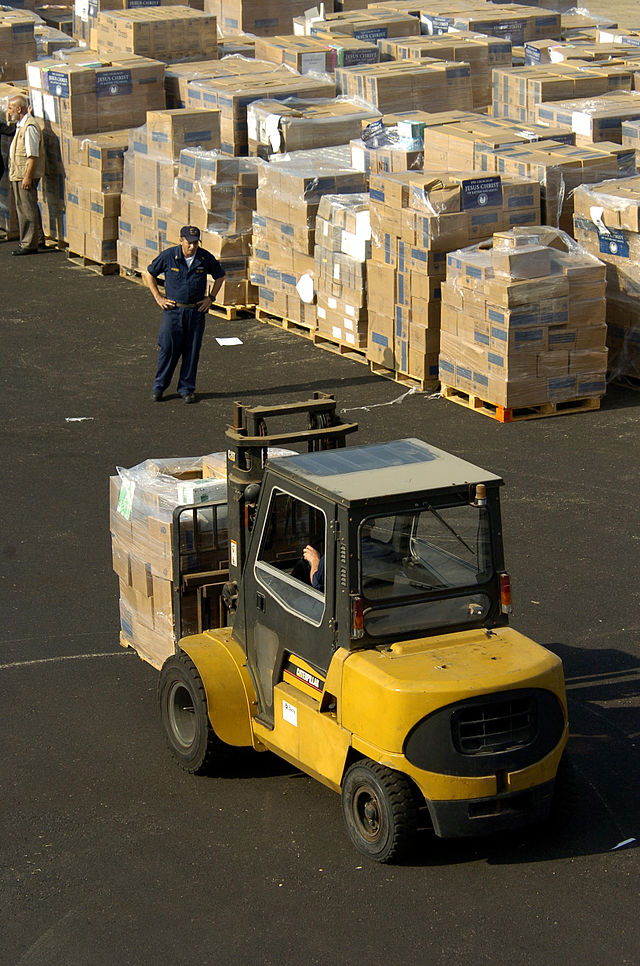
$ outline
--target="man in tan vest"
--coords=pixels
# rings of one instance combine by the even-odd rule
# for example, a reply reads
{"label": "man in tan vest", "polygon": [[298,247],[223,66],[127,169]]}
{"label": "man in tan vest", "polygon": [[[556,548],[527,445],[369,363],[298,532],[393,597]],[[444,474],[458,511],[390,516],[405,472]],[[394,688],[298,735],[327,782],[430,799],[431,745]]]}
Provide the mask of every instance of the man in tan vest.
{"label": "man in tan vest", "polygon": [[7,116],[9,122],[16,124],[16,129],[9,152],[9,179],[18,219],[20,235],[20,247],[13,251],[12,255],[25,255],[37,253],[39,247],[45,247],[45,242],[40,212],[37,199],[37,187],[40,179],[43,175],[45,162],[43,136],[38,124],[29,112],[27,98],[21,95],[16,95],[9,100]]}

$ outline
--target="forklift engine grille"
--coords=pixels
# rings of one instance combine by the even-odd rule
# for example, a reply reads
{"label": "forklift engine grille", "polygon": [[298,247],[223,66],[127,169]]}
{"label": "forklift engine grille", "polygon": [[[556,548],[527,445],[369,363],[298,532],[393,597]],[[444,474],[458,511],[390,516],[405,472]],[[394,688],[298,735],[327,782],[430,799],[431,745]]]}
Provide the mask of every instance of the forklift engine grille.
{"label": "forklift engine grille", "polygon": [[482,755],[511,750],[527,745],[533,741],[536,735],[538,723],[536,701],[529,696],[467,706],[455,712],[451,720],[453,739],[456,750],[465,755]]}
{"label": "forklift engine grille", "polygon": [[526,688],[471,697],[438,709],[416,723],[406,737],[404,748],[407,759],[418,768],[452,775],[481,776],[501,770],[520,770],[547,756],[562,739],[566,724],[563,707],[554,692],[539,688]]}

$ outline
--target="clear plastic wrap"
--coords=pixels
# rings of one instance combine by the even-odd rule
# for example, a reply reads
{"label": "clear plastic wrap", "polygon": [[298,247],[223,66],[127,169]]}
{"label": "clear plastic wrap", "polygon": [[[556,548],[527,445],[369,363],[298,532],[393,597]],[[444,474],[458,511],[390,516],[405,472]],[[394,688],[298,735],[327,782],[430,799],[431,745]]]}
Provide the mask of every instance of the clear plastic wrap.
{"label": "clear plastic wrap", "polygon": [[603,261],[607,268],[607,308],[608,342],[610,352],[609,369],[610,378],[640,388],[640,176],[631,178],[611,180],[592,185],[585,185],[576,190],[575,201],[574,232],[579,242]]}
{"label": "clear plastic wrap", "polygon": [[357,348],[366,348],[368,315],[367,306],[366,263],[371,251],[371,237],[369,195],[364,192],[352,195],[325,195],[321,200],[316,221],[315,272],[317,300],[318,331],[339,343]]}
{"label": "clear plastic wrap", "polygon": [[[190,591],[184,578],[197,573],[210,574],[223,579],[228,567],[226,452],[194,458],[148,460],[129,469],[118,467],[118,475],[110,478],[110,521],[113,567],[119,578],[120,596],[121,642],[136,649],[140,656],[157,667],[175,650],[175,641],[181,636],[198,631],[199,598],[197,592],[198,581],[192,577]],[[176,543],[180,559],[182,625],[175,627],[173,576],[174,572]],[[180,513],[179,540],[174,540],[175,510],[193,505]],[[269,449],[268,456],[290,455],[291,450]],[[214,501],[217,506],[203,506]]]}
{"label": "clear plastic wrap", "polygon": [[260,99],[249,105],[247,113],[248,134],[251,152],[267,159],[272,154],[344,144],[359,133],[363,121],[379,116],[378,112],[351,98],[342,97],[332,98],[308,98],[292,97],[282,100]]}

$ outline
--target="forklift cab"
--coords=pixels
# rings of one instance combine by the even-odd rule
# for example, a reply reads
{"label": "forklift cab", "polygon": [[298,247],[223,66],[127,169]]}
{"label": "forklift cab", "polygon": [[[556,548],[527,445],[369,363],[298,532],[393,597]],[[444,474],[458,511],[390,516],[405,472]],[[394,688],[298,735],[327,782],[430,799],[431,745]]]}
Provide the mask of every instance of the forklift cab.
{"label": "forklift cab", "polygon": [[[340,647],[350,650],[377,647],[429,635],[507,623],[500,585],[503,564],[498,495],[501,479],[419,440],[406,439],[374,446],[337,449],[270,460],[266,465],[244,569],[234,635],[245,650],[258,695],[260,722],[273,725],[273,689],[294,665],[317,679],[320,694],[334,652]],[[323,578],[312,586],[302,554],[307,544],[315,545],[321,555]]]}

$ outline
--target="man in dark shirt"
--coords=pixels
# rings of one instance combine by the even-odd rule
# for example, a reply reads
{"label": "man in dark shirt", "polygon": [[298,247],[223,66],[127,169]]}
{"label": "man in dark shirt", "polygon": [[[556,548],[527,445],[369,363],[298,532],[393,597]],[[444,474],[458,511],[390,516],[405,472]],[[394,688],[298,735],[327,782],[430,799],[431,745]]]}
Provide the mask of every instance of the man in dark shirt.
{"label": "man in dark shirt", "polygon": [[[153,384],[152,399],[159,402],[170,383],[178,361],[182,358],[177,390],[186,404],[196,401],[195,391],[197,368],[205,324],[205,314],[211,306],[223,282],[224,270],[212,254],[200,247],[200,230],[192,225],[181,228],[180,245],[165,250],[150,263],[145,274],[145,280],[157,303],[164,310],[158,340],[159,352],[157,373]],[[165,274],[165,295],[158,290],[157,277]],[[211,292],[207,294],[207,275],[215,280]]]}

